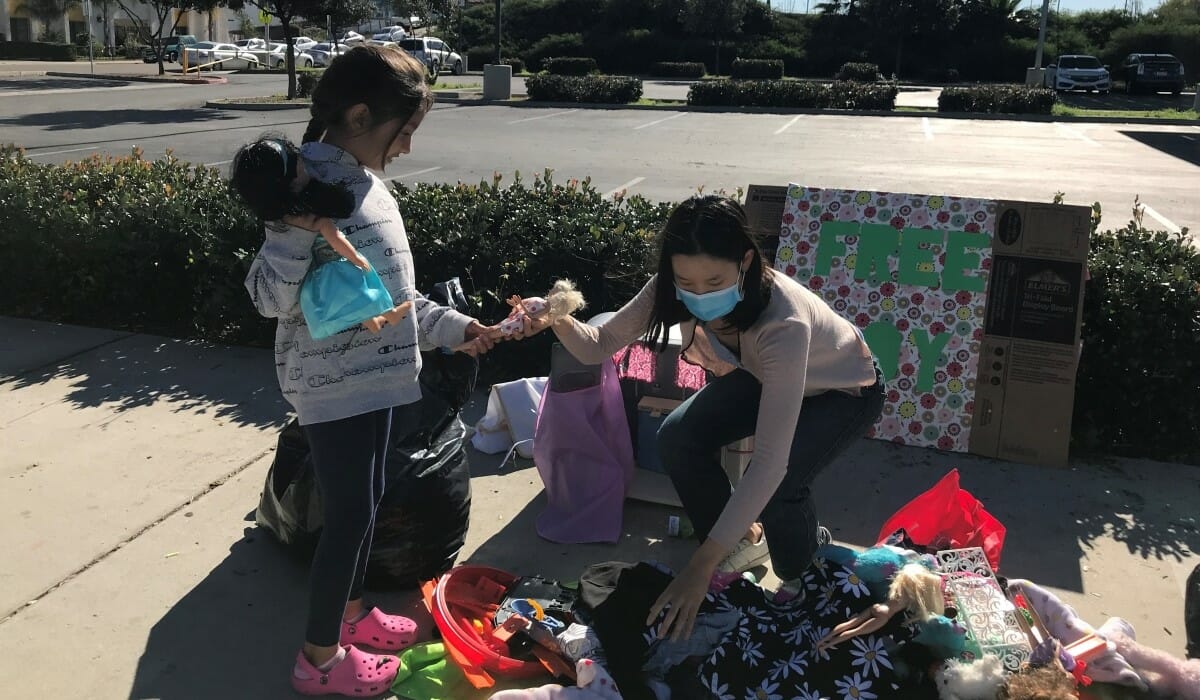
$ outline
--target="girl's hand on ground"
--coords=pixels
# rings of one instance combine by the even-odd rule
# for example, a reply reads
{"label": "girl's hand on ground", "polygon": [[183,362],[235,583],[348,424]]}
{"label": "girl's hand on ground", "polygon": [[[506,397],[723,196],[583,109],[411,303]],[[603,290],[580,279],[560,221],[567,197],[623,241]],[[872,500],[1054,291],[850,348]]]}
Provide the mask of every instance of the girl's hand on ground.
{"label": "girl's hand on ground", "polygon": [[662,611],[667,611],[658,631],[658,639],[664,639],[669,635],[673,641],[687,640],[691,636],[700,607],[705,600],[712,577],[721,557],[714,558],[721,547],[709,539],[693,556],[687,565],[666,588],[651,608],[646,624],[651,625]]}

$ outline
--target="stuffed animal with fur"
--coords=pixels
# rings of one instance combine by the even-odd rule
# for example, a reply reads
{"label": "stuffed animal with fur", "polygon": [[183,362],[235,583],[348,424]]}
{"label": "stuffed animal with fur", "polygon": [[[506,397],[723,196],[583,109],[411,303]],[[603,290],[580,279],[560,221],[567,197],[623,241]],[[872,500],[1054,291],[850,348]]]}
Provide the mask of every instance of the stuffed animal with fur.
{"label": "stuffed animal with fur", "polygon": [[1055,663],[1038,668],[1029,668],[1011,676],[1002,690],[1000,697],[1004,700],[1077,700],[1078,696],[1075,677],[1063,670],[1061,664]]}
{"label": "stuffed animal with fur", "polygon": [[1124,659],[1137,671],[1148,684],[1152,692],[1159,696],[1176,700],[1200,700],[1200,659],[1183,660],[1168,653],[1142,645],[1124,634],[1111,634],[1110,639]]}
{"label": "stuffed animal with fur", "polygon": [[973,662],[952,661],[948,662],[934,674],[940,700],[996,700],[1005,684],[1007,679],[1001,659],[993,655],[985,655]]}

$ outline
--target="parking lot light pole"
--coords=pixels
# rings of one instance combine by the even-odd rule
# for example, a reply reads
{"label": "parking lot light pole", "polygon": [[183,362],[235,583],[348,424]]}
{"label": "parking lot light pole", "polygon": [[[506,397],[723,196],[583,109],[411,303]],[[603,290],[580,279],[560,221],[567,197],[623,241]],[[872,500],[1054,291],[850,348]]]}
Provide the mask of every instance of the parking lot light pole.
{"label": "parking lot light pole", "polygon": [[495,13],[496,41],[495,64],[502,65],[502,52],[501,48],[502,26],[502,15],[501,0],[495,0]]}
{"label": "parking lot light pole", "polygon": [[1043,54],[1047,28],[1050,0],[1043,0],[1039,28],[1039,33],[1037,47],[1036,51],[1035,68],[1040,70],[1043,66]]}

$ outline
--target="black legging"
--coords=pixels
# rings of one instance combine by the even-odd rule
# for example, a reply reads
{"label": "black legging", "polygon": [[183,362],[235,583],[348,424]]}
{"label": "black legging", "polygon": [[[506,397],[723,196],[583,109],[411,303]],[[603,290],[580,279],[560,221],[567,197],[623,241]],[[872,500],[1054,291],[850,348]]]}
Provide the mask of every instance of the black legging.
{"label": "black legging", "polygon": [[312,460],[323,503],[324,527],[311,565],[310,602],[305,641],[318,646],[338,645],[346,602],[361,597],[371,544],[376,511],[384,491],[386,462],[392,409],[385,409],[348,418],[303,426],[312,452]]}

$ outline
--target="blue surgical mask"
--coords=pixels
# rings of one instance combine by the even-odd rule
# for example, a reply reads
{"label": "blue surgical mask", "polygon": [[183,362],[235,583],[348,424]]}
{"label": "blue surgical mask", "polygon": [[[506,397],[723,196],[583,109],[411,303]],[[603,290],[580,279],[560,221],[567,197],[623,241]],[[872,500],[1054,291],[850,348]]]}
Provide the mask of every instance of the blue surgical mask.
{"label": "blue surgical mask", "polygon": [[720,318],[730,313],[743,298],[742,285],[744,270],[739,275],[738,281],[732,286],[721,290],[699,294],[676,288],[676,296],[697,319],[707,322]]}

